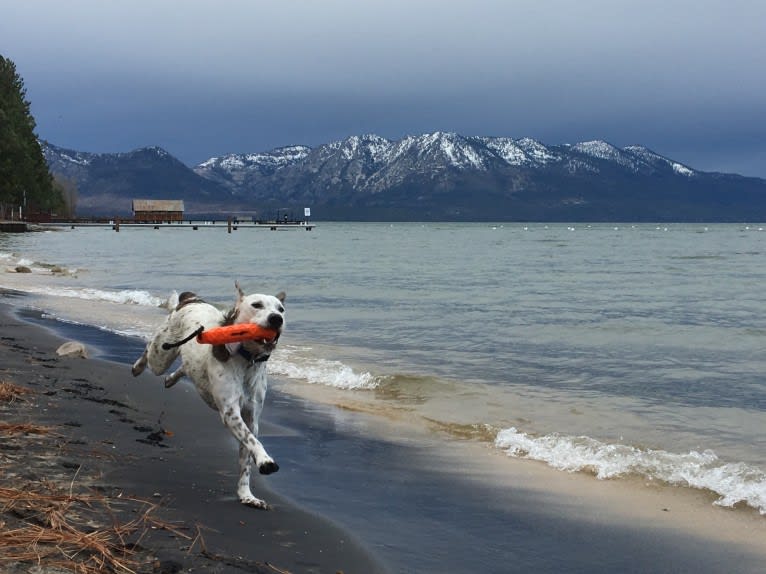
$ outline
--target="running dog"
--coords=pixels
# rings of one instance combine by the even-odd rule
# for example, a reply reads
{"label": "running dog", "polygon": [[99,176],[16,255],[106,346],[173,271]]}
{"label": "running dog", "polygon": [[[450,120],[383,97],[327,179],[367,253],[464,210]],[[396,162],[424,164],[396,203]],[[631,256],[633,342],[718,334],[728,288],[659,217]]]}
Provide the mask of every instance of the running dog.
{"label": "running dog", "polygon": [[[219,413],[224,424],[239,441],[239,476],[237,494],[240,502],[251,507],[268,509],[267,503],[253,495],[250,488],[251,464],[253,460],[261,474],[272,474],[279,468],[258,439],[259,418],[262,411],[267,390],[267,361],[274,350],[285,323],[284,314],[285,293],[281,292],[275,296],[259,294],[245,295],[236,282],[237,299],[234,307],[227,314],[207,303],[191,292],[182,293],[177,304],[149,342],[144,352],[132,367],[133,376],[138,376],[148,366],[155,375],[161,375],[167,371],[180,354],[182,364],[178,369],[165,377],[165,387],[172,387],[183,375],[191,379],[204,401]],[[216,346],[197,343],[194,337],[202,329],[242,323],[253,323],[278,332],[274,340],[253,340]]]}

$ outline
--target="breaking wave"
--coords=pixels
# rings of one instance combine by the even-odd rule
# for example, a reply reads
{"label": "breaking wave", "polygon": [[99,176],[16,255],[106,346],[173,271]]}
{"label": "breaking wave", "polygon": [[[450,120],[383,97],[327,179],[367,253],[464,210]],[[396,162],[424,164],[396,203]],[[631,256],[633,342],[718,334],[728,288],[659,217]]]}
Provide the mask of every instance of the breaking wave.
{"label": "breaking wave", "polygon": [[146,291],[142,290],[107,290],[91,288],[75,288],[40,286],[34,286],[24,289],[27,291],[36,294],[57,297],[64,297],[88,300],[110,302],[110,303],[158,307],[166,305],[167,300],[157,297]]}
{"label": "breaking wave", "polygon": [[711,491],[720,497],[714,504],[729,507],[744,503],[766,516],[766,473],[762,470],[744,463],[725,463],[711,450],[681,454],[661,450],[643,449],[626,445],[604,443],[592,438],[583,436],[578,437],[555,434],[534,437],[513,427],[499,431],[495,439],[495,446],[511,456],[541,461],[556,469],[571,472],[581,471],[592,472],[599,480],[635,475],[673,485]]}
{"label": "breaking wave", "polygon": [[380,383],[380,378],[375,376],[368,372],[357,372],[351,367],[339,361],[318,358],[306,352],[311,349],[294,347],[284,347],[272,359],[270,363],[270,371],[275,374],[284,376],[311,384],[318,384],[345,390],[360,390],[376,388]]}

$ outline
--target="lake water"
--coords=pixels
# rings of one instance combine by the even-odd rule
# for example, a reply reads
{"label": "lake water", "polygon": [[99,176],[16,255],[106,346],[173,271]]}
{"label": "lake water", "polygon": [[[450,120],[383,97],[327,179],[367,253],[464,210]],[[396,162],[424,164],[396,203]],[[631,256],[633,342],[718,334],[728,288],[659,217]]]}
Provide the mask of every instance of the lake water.
{"label": "lake water", "polygon": [[160,307],[174,291],[191,290],[222,308],[233,304],[235,279],[249,292],[287,292],[287,328],[269,369],[294,387],[332,404],[362,404],[383,415],[421,423],[443,441],[471,438],[515,457],[529,457],[566,471],[585,470],[603,478],[640,477],[717,492],[719,505],[748,505],[766,515],[766,390],[764,348],[766,337],[766,231],[759,225],[504,224],[320,223],[311,232],[243,229],[227,234],[225,228],[173,229],[79,229],[0,236],[0,266],[28,265],[32,274],[3,273],[0,286],[30,292],[25,301],[64,321],[96,325],[117,333],[148,338],[165,313]]}

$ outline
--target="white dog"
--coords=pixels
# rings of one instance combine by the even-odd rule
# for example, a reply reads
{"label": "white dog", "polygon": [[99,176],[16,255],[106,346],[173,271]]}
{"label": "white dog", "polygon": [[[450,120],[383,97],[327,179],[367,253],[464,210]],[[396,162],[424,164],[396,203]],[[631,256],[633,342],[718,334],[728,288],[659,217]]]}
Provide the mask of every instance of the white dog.
{"label": "white dog", "polygon": [[[245,295],[237,283],[237,300],[233,309],[226,313],[203,301],[193,293],[185,292],[180,295],[178,304],[152,338],[143,354],[133,365],[132,374],[137,377],[148,365],[153,374],[160,375],[166,372],[180,354],[182,361],[181,367],[165,378],[165,386],[170,387],[185,375],[192,380],[201,396],[210,407],[218,411],[223,422],[239,442],[239,476],[237,494],[241,503],[257,508],[269,508],[266,503],[252,494],[250,487],[251,460],[254,460],[261,474],[272,474],[279,468],[258,439],[258,421],[263,408],[267,387],[266,362],[275,348],[284,325],[284,291],[275,296],[259,294]],[[194,337],[201,329],[241,323],[253,323],[278,332],[274,340],[255,340],[216,346],[197,343]]]}

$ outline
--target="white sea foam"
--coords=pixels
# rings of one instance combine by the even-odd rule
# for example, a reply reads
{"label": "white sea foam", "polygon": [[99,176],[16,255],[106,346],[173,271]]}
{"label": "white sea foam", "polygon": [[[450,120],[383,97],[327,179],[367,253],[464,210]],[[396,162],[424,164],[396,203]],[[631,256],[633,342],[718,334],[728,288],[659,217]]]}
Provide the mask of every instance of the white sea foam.
{"label": "white sea foam", "polygon": [[371,389],[377,387],[379,383],[379,379],[368,372],[356,372],[349,366],[336,360],[331,360],[313,357],[304,354],[307,349],[291,348],[283,348],[270,362],[270,371],[275,374],[286,376],[292,379],[301,380],[310,384],[318,384],[345,390],[354,390]]}
{"label": "white sea foam", "polygon": [[114,326],[97,324],[89,320],[86,322],[60,316],[55,313],[49,312],[42,312],[40,317],[63,323],[79,326],[93,327],[102,331],[122,336],[133,337],[147,339],[150,333],[147,333],[146,329],[134,328],[127,326],[118,328]]}
{"label": "white sea foam", "polygon": [[25,267],[34,274],[40,274],[49,275],[53,273],[60,275],[67,275],[74,276],[79,270],[76,268],[68,268],[63,266],[37,261],[24,256],[9,252],[0,252],[0,263],[7,266],[7,271],[12,271],[17,267]]}
{"label": "white sea foam", "polygon": [[90,288],[74,288],[51,286],[29,286],[25,290],[32,293],[49,296],[58,297],[65,297],[79,299],[110,302],[112,303],[156,307],[165,305],[166,300],[159,298],[144,290],[109,290]]}
{"label": "white sea foam", "polygon": [[570,472],[583,471],[593,472],[600,480],[630,475],[637,475],[674,485],[709,490],[720,496],[715,504],[730,507],[743,502],[766,516],[766,473],[761,469],[742,463],[723,463],[712,450],[679,454],[661,450],[643,449],[621,444],[607,444],[583,435],[578,437],[555,434],[533,437],[512,427],[501,431],[496,435],[495,446],[505,451],[511,456],[542,461],[554,468]]}

